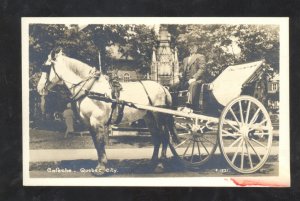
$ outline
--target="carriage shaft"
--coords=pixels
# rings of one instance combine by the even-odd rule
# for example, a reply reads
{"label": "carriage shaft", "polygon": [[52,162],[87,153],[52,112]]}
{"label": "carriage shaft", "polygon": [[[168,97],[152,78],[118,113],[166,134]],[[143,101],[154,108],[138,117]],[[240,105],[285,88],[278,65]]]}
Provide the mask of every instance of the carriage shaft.
{"label": "carriage shaft", "polygon": [[[107,97],[103,94],[98,93],[94,92],[89,92],[89,93],[88,97],[94,99],[101,101],[115,103],[119,104],[123,104],[129,107],[132,107],[137,109],[149,111],[156,112],[173,115],[175,116],[184,117],[192,119],[197,123],[201,120],[201,121],[205,121],[213,123],[219,123],[219,118],[198,114],[192,113],[187,113],[171,109],[164,108],[156,106],[151,106],[134,103],[125,101],[121,101]],[[226,122],[234,126],[240,126],[236,121],[228,120]],[[266,126],[261,126],[260,128],[264,129],[268,129],[268,127]],[[253,126],[257,126],[259,124],[255,123],[251,125]]]}
{"label": "carriage shaft", "polygon": [[[213,123],[219,123],[219,118],[213,117],[208,116],[199,114],[191,113],[187,113],[170,109],[152,106],[143,105],[134,103],[133,105],[138,109],[150,111],[154,112],[158,112],[172,115],[176,116],[189,118],[194,119],[197,123],[199,120],[206,121]],[[236,121],[228,120],[226,122],[234,126],[240,126]],[[261,124],[260,128],[263,129],[267,129],[270,127],[266,126],[262,126]],[[256,123],[251,126],[255,126],[254,127],[260,124],[258,123]]]}
{"label": "carriage shaft", "polygon": [[182,117],[191,118],[197,120],[201,120],[208,121],[213,123],[217,123],[219,122],[219,118],[213,117],[211,117],[204,115],[192,113],[187,113],[170,109],[158,107],[152,106],[148,106],[134,103],[134,106],[139,109],[155,112],[158,112],[173,115]]}

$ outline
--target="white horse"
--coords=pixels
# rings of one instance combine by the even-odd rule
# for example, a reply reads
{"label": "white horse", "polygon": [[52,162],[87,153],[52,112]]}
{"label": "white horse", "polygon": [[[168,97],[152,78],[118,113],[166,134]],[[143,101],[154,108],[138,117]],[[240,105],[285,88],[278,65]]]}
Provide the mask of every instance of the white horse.
{"label": "white horse", "polygon": [[[104,173],[107,163],[107,159],[105,151],[105,139],[107,135],[107,123],[111,115],[112,107],[112,103],[92,99],[84,95],[83,91],[90,91],[105,94],[110,98],[112,90],[108,80],[107,76],[96,73],[96,69],[89,66],[75,59],[63,55],[61,51],[56,53],[51,51],[44,65],[48,66],[49,70],[42,73],[37,89],[40,95],[46,95],[50,89],[57,84],[63,84],[68,88],[71,93],[73,98],[77,99],[76,104],[77,112],[85,124],[90,128],[90,132],[98,155],[98,163],[96,170],[100,175]],[[166,157],[166,152],[169,141],[169,134],[176,140],[176,131],[174,127],[174,120],[172,116],[164,114],[141,110],[125,106],[124,113],[121,123],[129,123],[140,119],[144,119],[152,136],[154,147],[152,158],[155,170],[159,171],[163,171],[163,161]],[[151,105],[159,107],[170,107],[172,103],[170,93],[164,87],[157,83],[152,81],[143,81],[141,82],[132,82],[122,83],[123,88],[120,92],[120,100],[146,105]],[[159,148],[162,143],[161,161],[158,158]]]}

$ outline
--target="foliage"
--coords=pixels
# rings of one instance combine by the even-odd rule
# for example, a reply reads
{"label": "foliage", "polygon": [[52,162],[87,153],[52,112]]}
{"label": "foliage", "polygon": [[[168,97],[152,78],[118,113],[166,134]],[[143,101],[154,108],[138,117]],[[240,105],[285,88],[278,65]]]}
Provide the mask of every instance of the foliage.
{"label": "foliage", "polygon": [[[147,73],[151,64],[152,55],[152,51],[153,47],[155,47],[157,39],[154,30],[145,25],[135,25],[133,31],[128,33],[126,42],[127,43],[122,46],[120,51],[127,57],[129,56],[133,58],[133,60],[137,61],[136,64],[136,70],[138,70],[142,73]],[[123,47],[128,47],[127,49]],[[126,46],[124,45],[129,44]]]}
{"label": "foliage", "polygon": [[241,61],[246,62],[260,59],[264,59],[265,61],[264,69],[266,73],[265,76],[269,77],[273,77],[273,72],[279,72],[279,26],[262,25],[258,26],[250,25],[241,25],[238,27],[238,31],[235,36],[239,38],[238,43],[242,53],[241,57]]}
{"label": "foliage", "polygon": [[30,62],[30,78],[31,76],[30,85],[31,87],[35,87],[37,83],[39,75],[40,70],[43,64],[46,60],[48,55],[53,48],[59,46],[63,47],[64,51],[68,56],[76,58],[93,66],[97,65],[97,47],[93,43],[93,42],[84,32],[78,31],[78,25],[73,25],[71,29],[64,25],[53,25],[35,24],[30,26],[29,44],[30,52],[29,60]]}
{"label": "foliage", "polygon": [[[31,24],[29,28],[29,57],[30,89],[35,89],[40,76],[40,69],[52,49],[57,46],[62,46],[66,55],[80,60],[92,66],[99,66],[99,51],[101,54],[101,65],[104,72],[110,67],[113,61],[111,53],[107,51],[110,46],[115,45],[119,48],[122,58],[131,59],[137,63],[133,70],[138,70],[142,73],[147,73],[150,69],[152,53],[152,49],[156,46],[157,40],[154,30],[150,25],[131,25],[111,24],[105,25],[93,24],[80,29],[78,25],[48,24]],[[204,54],[206,58],[206,81],[210,82],[228,66],[234,64],[238,64],[263,59],[266,61],[264,67],[265,75],[270,77],[274,71],[279,72],[279,27],[268,25],[226,25],[222,24],[210,25],[198,25],[194,24],[180,25],[168,24],[167,27],[171,35],[171,48],[177,47],[179,60],[181,62],[184,58],[188,56],[188,48],[193,44],[197,44],[199,48],[199,53]]]}
{"label": "foliage", "polygon": [[[67,25],[52,25],[36,24],[30,26],[30,74],[32,77],[34,87],[38,77],[38,73],[41,65],[46,59],[48,54],[52,48],[59,45],[63,47],[66,54],[85,62],[92,66],[98,66],[98,51],[101,51],[101,62],[102,68],[105,72],[113,62],[110,53],[106,50],[109,46],[117,44],[124,58],[130,58],[134,60],[136,64],[135,69],[145,73],[149,71],[152,53],[152,49],[156,44],[156,35],[151,27],[144,25],[122,25],[118,24],[110,25],[90,25],[80,31],[78,25],[65,26]],[[206,58],[207,68],[206,77],[207,81],[211,81],[229,65],[243,63],[263,59],[266,61],[265,69],[268,74],[272,74],[273,71],[279,72],[279,29],[277,26],[263,25],[202,25],[191,24],[189,25],[166,25],[171,35],[171,47],[178,47],[179,61],[182,61],[184,57],[188,56],[188,47],[193,44],[197,44],[199,48],[199,53],[204,54]]]}
{"label": "foliage", "polygon": [[30,64],[31,88],[37,87],[36,86],[39,76],[40,69],[47,57],[47,56],[53,48],[59,46],[63,47],[65,54],[69,56],[80,60],[92,66],[99,67],[99,50],[101,54],[101,62],[102,70],[106,73],[112,62],[112,58],[107,48],[112,45],[117,45],[124,58],[131,58],[136,61],[136,65],[135,70],[139,70],[143,73],[146,73],[149,69],[152,53],[152,48],[155,46],[156,40],[154,32],[149,26],[143,25],[122,25],[118,24],[112,25],[89,25],[82,30],[79,29],[78,25],[73,25],[69,26],[63,25],[55,25],[35,24],[30,26],[29,47],[30,45]]}
{"label": "foliage", "polygon": [[225,67],[234,64],[238,64],[263,59],[265,59],[266,63],[265,68],[267,73],[272,74],[269,70],[279,71],[279,41],[278,28],[277,26],[255,25],[197,25],[194,24],[190,25],[169,25],[169,31],[173,37],[172,40],[172,45],[177,46],[179,55],[179,60],[182,61],[184,57],[188,56],[188,47],[195,43],[199,48],[199,53],[205,55],[207,62],[206,68],[207,70],[206,74],[207,81],[210,81],[223,71]]}

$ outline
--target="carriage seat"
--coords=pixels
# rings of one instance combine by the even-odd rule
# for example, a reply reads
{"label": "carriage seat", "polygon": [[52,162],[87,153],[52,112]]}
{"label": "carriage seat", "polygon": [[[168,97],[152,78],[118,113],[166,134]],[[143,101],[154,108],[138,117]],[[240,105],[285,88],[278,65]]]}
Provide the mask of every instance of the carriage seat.
{"label": "carriage seat", "polygon": [[[205,94],[212,90],[213,86],[211,83],[202,83],[200,88],[199,89],[198,94],[199,92],[198,100],[200,109],[199,107],[200,112],[202,110],[203,112],[203,108],[205,100]],[[186,106],[186,103],[188,99],[188,90],[181,90],[176,92],[177,96],[177,100],[176,102],[179,107],[179,110],[183,105],[183,107]]]}

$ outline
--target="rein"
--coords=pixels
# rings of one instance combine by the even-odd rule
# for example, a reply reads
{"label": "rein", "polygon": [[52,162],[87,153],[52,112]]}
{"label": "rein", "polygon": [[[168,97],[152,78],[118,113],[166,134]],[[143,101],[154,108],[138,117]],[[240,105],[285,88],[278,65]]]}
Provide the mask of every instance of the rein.
{"label": "rein", "polygon": [[[90,90],[94,84],[97,78],[101,77],[101,72],[98,71],[93,68],[89,71],[89,76],[86,78],[82,80],[77,83],[74,83],[64,79],[58,74],[54,65],[55,65],[55,61],[53,59],[51,62],[52,64],[49,70],[45,68],[44,73],[45,71],[48,75],[48,83],[52,84],[49,81],[50,70],[53,69],[54,74],[56,75],[58,79],[66,84],[67,83],[72,85],[69,89],[72,94],[72,90],[74,91],[74,95],[70,98],[70,102],[74,102],[78,101],[83,98],[86,97],[96,100],[113,103],[112,104],[111,109],[111,113],[109,119],[105,125],[108,126],[112,123],[113,115],[113,114],[116,108],[118,113],[117,117],[114,121],[113,124],[119,124],[121,121],[123,117],[123,113],[125,105],[133,107],[133,106],[122,101],[119,101],[117,97],[109,98],[104,94],[92,92]],[[46,90],[51,91],[57,93],[59,93],[57,91],[53,91],[53,90],[48,89]],[[76,87],[80,87],[77,92],[75,89]],[[48,87],[50,85],[48,85],[44,87]],[[110,85],[111,85],[109,81],[108,81]],[[151,102],[150,98],[149,101]]]}

